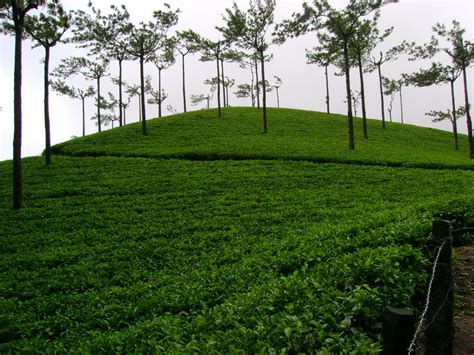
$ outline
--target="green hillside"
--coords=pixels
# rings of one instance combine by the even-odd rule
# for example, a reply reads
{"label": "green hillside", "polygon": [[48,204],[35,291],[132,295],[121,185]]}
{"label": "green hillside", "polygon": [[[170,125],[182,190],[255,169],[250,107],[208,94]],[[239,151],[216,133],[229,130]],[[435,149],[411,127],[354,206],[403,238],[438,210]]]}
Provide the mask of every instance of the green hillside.
{"label": "green hillside", "polygon": [[432,167],[456,167],[474,169],[474,161],[468,159],[467,144],[467,136],[461,136],[460,141],[461,150],[456,152],[453,147],[453,138],[449,132],[393,123],[388,125],[388,129],[382,129],[380,121],[369,120],[369,141],[364,141],[362,133],[362,123],[360,119],[355,120],[356,140],[356,150],[351,152],[348,148],[347,125],[346,117],[339,115],[330,115],[308,111],[284,109],[269,109],[269,134],[261,134],[262,128],[261,112],[257,109],[245,108],[229,108],[224,110],[223,118],[219,119],[216,110],[206,110],[177,115],[149,122],[149,136],[144,137],[141,132],[141,125],[135,124],[68,142],[55,146],[55,152],[75,156],[118,156],[199,159],[203,160],[218,159],[276,159],[305,160],[319,162],[348,162],[397,166]]}
{"label": "green hillside", "polygon": [[454,218],[458,226],[474,220],[474,174],[471,161],[461,152],[452,151],[449,133],[393,124],[383,133],[377,122],[370,122],[370,142],[357,141],[356,152],[347,151],[344,118],[294,110],[270,110],[269,135],[261,135],[258,111],[243,108],[226,110],[224,119],[214,118],[215,111],[201,111],[150,121],[150,136],[143,137],[137,124],[68,142],[55,147],[55,152],[70,156],[54,156],[52,167],[45,167],[42,157],[24,159],[24,209],[11,211],[11,162],[0,162],[0,234],[3,238],[0,249],[0,353],[20,352],[117,353],[255,353],[332,352],[375,353],[381,350],[381,318],[384,306],[422,308],[433,249],[429,241],[430,223],[437,216]]}

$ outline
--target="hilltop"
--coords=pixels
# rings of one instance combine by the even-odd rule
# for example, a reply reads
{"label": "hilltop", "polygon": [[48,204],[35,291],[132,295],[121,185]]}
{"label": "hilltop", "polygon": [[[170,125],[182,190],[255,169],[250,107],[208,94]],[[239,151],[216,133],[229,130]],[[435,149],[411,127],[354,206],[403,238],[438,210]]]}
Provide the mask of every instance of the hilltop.
{"label": "hilltop", "polygon": [[474,162],[467,157],[467,137],[460,135],[460,150],[456,152],[453,147],[452,136],[449,132],[389,122],[387,129],[382,129],[380,121],[368,120],[369,140],[364,140],[362,134],[362,124],[360,119],[355,119],[356,151],[349,151],[347,140],[347,120],[345,116],[290,109],[269,109],[269,134],[261,134],[261,113],[258,109],[246,108],[226,108],[222,118],[217,118],[217,110],[204,110],[175,115],[166,118],[149,121],[149,136],[143,137],[139,123],[81,138],[57,145],[53,149],[55,153],[73,156],[110,156],[191,159],[189,160],[261,159],[303,160],[317,162],[331,162],[352,163],[366,165],[379,165],[417,167],[474,169]]}
{"label": "hilltop", "polygon": [[[345,119],[341,116],[294,110],[269,110],[269,135],[260,134],[261,122],[257,109],[225,109],[223,119],[217,119],[215,110],[192,112],[149,121],[149,135],[144,138],[137,123],[54,146],[53,166],[46,167],[41,157],[24,159],[24,208],[16,212],[11,209],[11,163],[0,162],[0,230],[0,352],[145,353],[163,352],[180,353],[262,353],[331,352],[376,353],[381,351],[381,325],[384,306],[422,309],[433,252],[429,237],[432,218],[450,218],[459,227],[474,221],[474,168],[464,151],[454,152],[449,132],[393,124],[383,131],[378,120],[369,123],[369,141],[364,142],[359,133],[355,153],[347,150]],[[358,121],[355,130],[362,131]]]}

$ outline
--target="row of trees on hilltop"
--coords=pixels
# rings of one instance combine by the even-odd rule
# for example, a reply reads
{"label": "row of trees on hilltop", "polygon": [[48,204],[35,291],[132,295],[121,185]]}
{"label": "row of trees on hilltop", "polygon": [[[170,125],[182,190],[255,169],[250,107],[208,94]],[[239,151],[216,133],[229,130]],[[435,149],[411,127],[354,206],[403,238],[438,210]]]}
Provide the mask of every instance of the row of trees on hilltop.
{"label": "row of trees on hilltop", "polygon": [[[452,95],[452,107],[449,111],[428,113],[436,120],[448,118],[452,121],[456,150],[458,146],[456,121],[462,115],[466,115],[469,139],[470,155],[474,159],[474,152],[466,70],[473,61],[473,43],[464,39],[464,31],[456,21],[451,30],[440,24],[434,27],[435,34],[448,42],[449,47],[443,47],[435,36],[430,43],[421,46],[406,41],[384,52],[375,50],[392,32],[392,28],[381,31],[378,24],[382,0],[351,0],[343,10],[332,7],[328,0],[315,0],[303,3],[302,11],[278,24],[274,22],[276,0],[249,0],[249,9],[243,10],[236,3],[223,14],[223,25],[216,27],[221,37],[216,40],[205,38],[191,29],[170,34],[170,29],[177,24],[180,11],[165,4],[164,9],[153,12],[152,20],[134,24],[125,6],[112,5],[110,13],[106,14],[89,2],[89,13],[79,9],[67,13],[57,1],[36,1],[0,0],[1,31],[15,36],[13,196],[13,208],[21,208],[21,73],[22,41],[25,36],[45,50],[44,80],[45,156],[47,166],[51,163],[49,109],[49,88],[82,101],[83,136],[85,132],[85,98],[95,96],[96,112],[94,116],[99,132],[104,124],[117,120],[120,126],[126,124],[126,110],[133,95],[139,98],[139,114],[143,135],[147,134],[146,102],[158,105],[158,115],[162,117],[162,105],[168,96],[162,86],[162,72],[176,63],[176,58],[180,56],[182,77],[183,112],[187,112],[186,73],[186,56],[201,53],[200,61],[215,62],[216,76],[205,81],[216,94],[218,117],[222,117],[222,106],[229,106],[229,90],[236,82],[226,76],[224,62],[236,63],[251,73],[251,83],[237,85],[237,97],[250,97],[253,105],[262,108],[262,132],[268,133],[267,93],[275,88],[279,107],[279,90],[283,81],[276,75],[274,86],[267,81],[266,64],[273,56],[267,52],[272,44],[281,44],[291,38],[310,33],[316,34],[317,46],[307,50],[308,63],[317,64],[325,68],[326,88],[326,110],[330,113],[328,66],[335,66],[345,78],[349,149],[355,149],[354,128],[354,114],[359,100],[362,107],[363,134],[365,139],[369,138],[366,107],[366,94],[364,74],[377,70],[379,83],[382,127],[386,127],[384,95],[391,97],[388,107],[390,121],[394,94],[400,94],[404,85],[426,86],[450,82]],[[408,55],[411,60],[432,58],[441,53],[447,54],[452,63],[448,66],[436,62],[429,68],[416,73],[402,75],[398,80],[385,78],[382,74],[384,64],[395,60],[402,54]],[[51,49],[61,41],[87,50],[88,59],[81,57],[66,58],[52,73],[54,80],[50,80],[49,58]],[[129,85],[123,79],[123,63],[132,60],[139,62],[139,85]],[[110,78],[117,87],[117,99],[111,92],[107,98],[103,95],[102,80],[109,75],[109,67],[112,61],[117,63],[118,77]],[[456,107],[453,84],[462,74],[465,97],[464,107]],[[145,71],[146,62],[153,63],[158,72],[158,81],[156,89]],[[80,87],[68,83],[77,76],[96,82],[94,86]],[[357,68],[361,89],[354,95],[350,68]],[[192,95],[193,104],[206,100],[209,108],[210,95]],[[39,15],[30,15],[31,10],[47,6]],[[69,36],[64,36],[69,29]]]}

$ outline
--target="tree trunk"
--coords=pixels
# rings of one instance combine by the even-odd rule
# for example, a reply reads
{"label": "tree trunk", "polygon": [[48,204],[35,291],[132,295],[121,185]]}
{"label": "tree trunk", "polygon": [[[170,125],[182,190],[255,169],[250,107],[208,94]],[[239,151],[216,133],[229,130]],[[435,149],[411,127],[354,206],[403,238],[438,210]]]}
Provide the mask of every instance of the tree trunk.
{"label": "tree trunk", "polygon": [[326,64],[325,68],[325,72],[326,86],[326,99],[327,113],[330,114],[330,99],[329,86],[328,71],[328,67]]}
{"label": "tree trunk", "polygon": [[361,53],[359,50],[358,55],[358,63],[360,80],[361,98],[362,111],[363,121],[363,129],[364,139],[368,139],[367,114],[366,116],[366,112],[365,93],[364,77],[363,72],[363,67],[362,62]]}
{"label": "tree trunk", "polygon": [[45,135],[45,159],[46,165],[51,165],[51,149],[50,126],[49,103],[49,71],[50,51],[50,47],[45,47],[44,70],[44,113]]}
{"label": "tree trunk", "polygon": [[145,102],[145,88],[144,69],[144,54],[140,55],[140,73],[141,93],[141,111],[142,125],[142,129],[143,135],[147,135],[146,117]]}
{"label": "tree trunk", "polygon": [[221,106],[221,93],[220,78],[220,74],[219,55],[217,55],[217,92],[218,110],[218,117],[220,118],[222,117]]}
{"label": "tree trunk", "polygon": [[126,125],[126,108],[124,105],[123,110],[123,117],[124,125]]}
{"label": "tree trunk", "polygon": [[141,109],[142,105],[141,98],[141,94],[138,94],[139,102],[139,122],[142,122],[142,111]]}
{"label": "tree trunk", "polygon": [[221,64],[221,71],[222,83],[223,101],[223,107],[227,107],[226,92],[225,80],[224,67],[224,60],[222,59],[220,60]]}
{"label": "tree trunk", "polygon": [[352,108],[351,104],[352,100],[351,96],[350,75],[349,55],[348,51],[348,47],[347,43],[344,43],[344,62],[346,82],[347,105],[348,113],[348,121],[349,143],[349,149],[354,151],[355,147],[354,130],[353,121]]}
{"label": "tree trunk", "polygon": [[119,65],[119,123],[120,127],[122,127],[124,123],[123,122],[123,115],[122,111],[123,107],[123,103],[122,80],[122,60],[120,60],[118,61]]}
{"label": "tree trunk", "polygon": [[101,97],[100,93],[101,89],[100,84],[100,77],[97,77],[97,96],[98,94],[97,101],[97,113],[98,127],[98,131],[101,132],[101,109],[100,111],[101,103]]}
{"label": "tree trunk", "polygon": [[81,97],[82,105],[82,135],[84,138],[85,134],[85,97],[83,96]]}
{"label": "tree trunk", "polygon": [[470,114],[470,107],[468,95],[468,86],[467,79],[466,66],[463,66],[462,70],[463,74],[464,91],[465,99],[466,117],[467,123],[468,137],[470,156],[471,159],[474,159],[474,146],[473,137],[472,126],[472,122]]}
{"label": "tree trunk", "polygon": [[256,84],[256,90],[257,104],[257,108],[261,109],[260,108],[260,89],[259,84],[258,67],[258,60],[259,59],[255,58],[255,66]]}
{"label": "tree trunk", "polygon": [[382,121],[382,127],[385,128],[386,128],[385,119],[385,111],[384,102],[383,87],[381,69],[381,64],[377,64],[379,78],[379,82],[381,99],[381,103]]}
{"label": "tree trunk", "polygon": [[277,107],[280,108],[280,103],[279,94],[279,90],[280,89],[276,88],[277,100]]}
{"label": "tree trunk", "polygon": [[455,98],[454,84],[454,80],[450,80],[451,95],[452,103],[452,121],[453,131],[455,146],[455,150],[459,150],[458,136],[457,129],[456,105]]}
{"label": "tree trunk", "polygon": [[263,133],[267,133],[268,131],[267,122],[267,118],[266,91],[265,68],[265,60],[264,51],[260,51],[261,68],[262,72],[262,80],[263,110]]}
{"label": "tree trunk", "polygon": [[158,88],[159,92],[158,96],[159,102],[158,101],[159,113],[159,118],[163,117],[162,116],[162,93],[161,86],[162,88],[161,79],[161,73],[162,69],[159,69],[159,75]]}
{"label": "tree trunk", "polygon": [[185,56],[184,54],[180,54],[182,55],[182,86],[183,100],[183,104],[184,112],[187,112],[186,101],[186,96],[185,77]]}
{"label": "tree trunk", "polygon": [[14,80],[14,127],[13,150],[13,209],[20,209],[22,206],[22,164],[21,157],[22,135],[22,99],[21,95],[22,77],[22,47],[23,33],[24,15],[20,14],[16,2],[12,2],[12,8],[15,25],[15,57]]}
{"label": "tree trunk", "polygon": [[252,107],[255,107],[256,100],[254,88],[255,87],[254,74],[254,70],[252,65],[251,67],[251,93]]}
{"label": "tree trunk", "polygon": [[402,85],[400,85],[399,92],[400,102],[401,118],[401,123],[404,124],[404,118],[403,107],[402,90]]}

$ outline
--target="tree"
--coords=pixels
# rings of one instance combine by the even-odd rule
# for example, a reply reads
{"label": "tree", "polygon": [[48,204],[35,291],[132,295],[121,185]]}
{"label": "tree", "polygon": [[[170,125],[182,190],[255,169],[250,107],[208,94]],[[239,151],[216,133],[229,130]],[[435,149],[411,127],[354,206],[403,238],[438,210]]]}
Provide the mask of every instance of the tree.
{"label": "tree", "polygon": [[243,52],[232,49],[228,49],[222,53],[220,58],[221,64],[222,83],[224,96],[225,100],[224,107],[230,107],[229,98],[229,88],[235,84],[235,79],[230,79],[225,75],[224,68],[224,62],[235,63],[240,63],[242,59]]}
{"label": "tree", "polygon": [[63,80],[59,79],[51,82],[51,86],[53,90],[62,95],[66,95],[72,98],[76,99],[80,99],[82,104],[82,136],[85,136],[85,99],[95,95],[95,89],[91,86],[84,90],[79,88],[76,88],[72,86],[68,86]]}
{"label": "tree", "polygon": [[195,106],[201,103],[201,102],[206,101],[207,105],[207,109],[211,108],[210,107],[210,100],[212,99],[212,95],[208,94],[207,95],[203,94],[198,94],[200,95],[192,95],[191,98],[191,102],[193,106]]}
{"label": "tree", "polygon": [[[130,84],[132,85],[125,84],[125,90],[127,94],[131,97],[137,96],[139,100],[138,99],[139,106],[138,104],[139,110],[139,122],[142,122],[142,108],[141,89],[141,85],[136,85]],[[147,75],[144,81],[145,83],[145,91],[146,93],[150,93],[152,89],[151,81],[151,77]]]}
{"label": "tree", "polygon": [[[459,111],[456,107],[456,102],[454,86],[455,82],[461,74],[461,68],[445,65],[438,63],[432,63],[431,67],[427,69],[423,69],[410,75],[404,74],[404,81],[415,86],[422,87],[437,85],[441,83],[450,83],[451,101],[451,110],[448,111],[452,114],[451,121],[453,125],[453,131],[455,143],[455,149],[459,150],[457,128],[457,122],[458,116],[456,116]],[[441,111],[433,111],[438,120],[433,122],[438,122],[445,119],[446,118],[444,114],[436,114]],[[465,114],[464,110],[462,114]],[[443,119],[438,119],[442,117]]]}
{"label": "tree", "polygon": [[349,43],[351,54],[353,57],[359,72],[360,86],[360,98],[362,106],[363,128],[364,138],[368,140],[368,132],[366,108],[364,77],[364,66],[368,60],[368,56],[376,46],[392,33],[393,28],[388,28],[381,36],[378,29],[379,10],[372,19],[365,19],[358,22],[357,29],[354,36],[351,39]]}
{"label": "tree", "polygon": [[[474,152],[473,129],[470,108],[468,88],[467,69],[471,66],[474,61],[474,46],[473,42],[464,39],[465,29],[461,28],[460,23],[453,20],[451,29],[449,29],[443,24],[438,23],[432,28],[434,33],[430,42],[422,46],[417,46],[413,43],[409,46],[412,59],[422,59],[431,58],[441,52],[447,54],[452,62],[452,66],[459,69],[462,72],[463,80],[466,122],[467,126],[470,158],[474,160]],[[441,45],[439,42],[440,39],[449,45]],[[453,113],[457,110],[453,109]]]}
{"label": "tree", "polygon": [[384,53],[383,51],[379,51],[378,57],[372,56],[369,62],[367,69],[370,73],[376,69],[377,69],[379,80],[380,93],[381,103],[382,123],[382,127],[386,128],[385,112],[384,93],[383,87],[382,72],[381,68],[384,63],[391,61],[396,60],[398,56],[400,51],[399,47],[393,47],[393,48]]}
{"label": "tree", "polygon": [[[158,105],[158,114],[161,119],[162,115],[162,102],[166,99],[168,95],[162,89],[162,71],[171,67],[175,63],[175,59],[173,51],[174,49],[174,43],[171,41],[167,41],[164,46],[163,51],[159,54],[155,53],[154,55],[150,57],[149,61],[153,63],[158,70],[158,90],[154,90],[150,91],[152,98],[147,102],[149,103]],[[166,97],[161,97],[163,93]]]}
{"label": "tree", "polygon": [[315,47],[311,50],[306,49],[307,64],[316,64],[320,66],[324,67],[325,72],[326,94],[326,100],[325,98],[327,113],[330,114],[330,97],[329,84],[328,69],[329,65],[334,64],[336,57],[337,50],[332,48],[325,47],[319,46],[320,47]]}
{"label": "tree", "polygon": [[249,8],[247,12],[243,12],[234,1],[232,9],[226,9],[226,16],[223,17],[225,22],[225,27],[218,28],[229,42],[234,42],[242,48],[254,50],[258,55],[260,61],[261,71],[261,81],[263,84],[262,102],[263,106],[263,133],[267,133],[268,129],[267,118],[266,92],[265,63],[265,52],[269,46],[269,42],[266,38],[268,32],[274,21],[274,15],[276,3],[275,0],[249,0]]}
{"label": "tree", "polygon": [[195,32],[191,30],[187,30],[183,31],[177,31],[175,38],[175,45],[176,49],[181,56],[182,62],[182,82],[183,104],[183,108],[184,112],[187,112],[186,97],[186,82],[185,61],[185,57],[189,54],[195,53],[199,51],[199,43],[200,39],[199,35]]}
{"label": "tree", "polygon": [[458,135],[457,126],[457,122],[456,124],[457,119],[465,114],[465,107],[460,107],[452,111],[449,109],[445,111],[431,111],[426,113],[426,115],[433,117],[433,122],[440,122],[446,120],[450,120],[452,124],[453,135],[454,139],[455,150],[459,149]]}
{"label": "tree", "polygon": [[384,90],[384,95],[389,96],[390,98],[388,109],[390,122],[393,122],[392,118],[393,102],[395,98],[395,96],[398,92],[400,87],[399,82],[396,80],[390,79],[386,77],[382,77],[382,79]]}
{"label": "tree", "polygon": [[282,79],[277,76],[274,76],[275,81],[275,85],[274,83],[273,88],[275,88],[277,97],[277,107],[280,108],[280,101],[279,90],[283,83]]}
{"label": "tree", "polygon": [[298,36],[306,33],[318,31],[325,29],[327,33],[321,33],[318,37],[322,46],[326,46],[330,48],[342,48],[343,69],[346,80],[346,87],[348,118],[349,144],[349,149],[354,151],[355,147],[351,91],[350,68],[351,64],[350,51],[350,45],[351,41],[356,35],[361,18],[370,14],[381,6],[381,0],[350,0],[349,4],[343,9],[339,10],[331,7],[327,0],[314,0],[313,6],[303,2],[303,11],[293,15],[292,19],[285,21],[277,27],[277,40],[281,43],[288,37]]}
{"label": "tree", "polygon": [[254,84],[253,86],[253,82],[252,84],[239,84],[237,87],[237,91],[233,92],[239,98],[246,98],[251,97],[252,107],[255,107]]}
{"label": "tree", "polygon": [[[45,0],[0,0],[0,19],[2,20],[1,27],[3,34],[7,28],[7,33],[11,33],[10,29],[13,28],[13,32],[15,37],[14,70],[14,127],[13,150],[13,201],[12,205],[13,209],[20,209],[22,206],[22,169],[21,158],[22,136],[22,98],[21,94],[22,90],[22,44],[24,33],[25,18],[30,11],[49,2]],[[57,4],[58,0],[53,1]],[[12,23],[14,27],[10,27]]]}
{"label": "tree", "polygon": [[30,16],[25,19],[25,29],[27,33],[36,43],[33,47],[41,46],[45,49],[44,66],[44,113],[45,135],[45,160],[47,165],[51,165],[51,140],[50,125],[49,102],[49,91],[50,79],[49,81],[50,53],[51,49],[59,43],[64,34],[69,29],[70,16],[65,12],[60,4],[51,3],[47,5],[47,13],[42,13],[38,16]]}
{"label": "tree", "polygon": [[59,66],[55,68],[55,75],[64,78],[79,74],[90,80],[94,80],[96,83],[96,102],[97,112],[95,116],[97,120],[98,131],[101,132],[102,125],[101,118],[101,78],[108,76],[107,70],[109,63],[105,58],[97,62],[81,57],[72,57],[63,60]]}
{"label": "tree", "polygon": [[[92,1],[87,4],[95,17],[93,17],[81,10],[75,10],[76,17],[75,24],[73,28],[74,36],[73,40],[80,43],[79,47],[85,47],[89,48],[90,55],[103,57],[110,61],[112,59],[117,61],[119,68],[119,74],[118,79],[115,83],[119,86],[119,99],[120,107],[122,107],[123,95],[123,82],[122,78],[123,66],[123,62],[131,59],[130,55],[126,52],[126,47],[127,43],[125,39],[128,30],[127,23],[130,17],[128,12],[125,6],[117,7],[113,5],[111,7],[112,13],[106,16],[102,14],[101,10],[92,6]],[[119,125],[123,126],[123,116],[121,108],[119,111]]]}
{"label": "tree", "polygon": [[202,54],[200,60],[204,62],[214,60],[216,61],[217,72],[216,83],[217,92],[218,112],[218,118],[222,117],[221,102],[221,76],[220,59],[222,54],[229,44],[221,40],[213,41],[200,37],[200,47]]}
{"label": "tree", "polygon": [[131,23],[127,24],[127,31],[129,34],[126,40],[128,44],[127,51],[129,54],[139,59],[140,65],[140,88],[142,131],[144,135],[147,135],[146,116],[146,111],[145,106],[146,98],[144,64],[155,51],[164,43],[168,30],[177,23],[179,10],[172,11],[168,4],[165,3],[165,10],[154,11],[153,16],[154,20],[147,23],[141,22],[139,26],[135,26]]}

